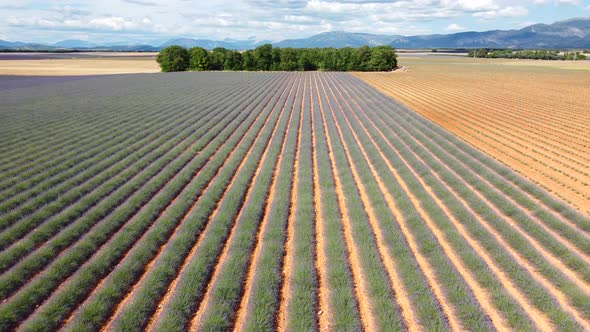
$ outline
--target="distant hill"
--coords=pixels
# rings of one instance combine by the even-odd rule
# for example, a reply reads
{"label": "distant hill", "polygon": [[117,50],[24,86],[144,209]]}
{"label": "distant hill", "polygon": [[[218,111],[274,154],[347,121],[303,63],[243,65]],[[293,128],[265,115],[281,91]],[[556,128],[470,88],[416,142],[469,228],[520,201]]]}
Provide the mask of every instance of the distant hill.
{"label": "distant hill", "polygon": [[300,39],[290,39],[275,43],[272,45],[279,47],[307,48],[324,47],[333,47],[337,48],[348,47],[358,47],[366,45],[371,46],[385,45],[389,44],[394,40],[400,38],[401,36],[380,35],[363,33],[350,33],[342,31],[336,31],[332,32],[326,32],[315,35],[308,38]]}
{"label": "distant hill", "polygon": [[22,47],[26,45],[26,43],[20,42],[13,42],[2,40],[0,40],[0,48],[4,48],[8,49]]}
{"label": "distant hill", "polygon": [[102,47],[100,48],[102,49],[110,51],[127,52],[156,52],[160,51],[161,48],[156,46],[139,44],[137,45],[114,45]]}
{"label": "distant hill", "polygon": [[544,24],[535,24],[519,30],[499,30],[480,32],[467,32],[444,35],[431,35],[404,37],[397,38],[391,42],[392,46],[399,48],[474,48],[482,47],[491,48],[560,48],[590,48],[590,18],[577,18],[548,25]]}
{"label": "distant hill", "polygon": [[218,41],[202,39],[180,38],[176,39],[172,39],[159,46],[162,48],[173,45],[177,45],[182,46],[187,48],[196,47],[202,47],[210,50],[217,47],[222,47],[228,49],[245,50],[254,48],[260,45],[265,42],[260,43],[252,40],[244,40],[246,41],[234,40]]}
{"label": "distant hill", "polygon": [[98,45],[91,42],[80,40],[74,40],[70,39],[72,40],[64,40],[53,44],[52,46],[54,46],[60,48],[76,49],[79,48],[92,48],[98,46]]}
{"label": "distant hill", "polygon": [[[272,43],[275,47],[282,47],[312,48],[317,47],[331,47],[335,48],[386,45],[391,45],[397,48],[407,49],[418,48],[515,48],[524,49],[547,48],[551,49],[590,48],[590,18],[577,18],[569,20],[550,24],[537,24],[516,30],[496,30],[480,32],[465,32],[450,34],[441,34],[410,36],[367,34],[369,33],[352,33],[341,31],[326,32],[300,39],[289,39]],[[38,50],[70,49],[83,50],[142,51],[156,51],[171,45],[178,45],[189,48],[199,46],[210,50],[217,47],[239,50],[252,49],[269,41],[241,40],[227,40],[219,41],[204,39],[180,38],[173,38],[159,45],[128,43],[96,44],[91,42],[78,40],[66,40],[50,45],[44,45],[32,43],[0,41],[0,48],[9,49]]]}

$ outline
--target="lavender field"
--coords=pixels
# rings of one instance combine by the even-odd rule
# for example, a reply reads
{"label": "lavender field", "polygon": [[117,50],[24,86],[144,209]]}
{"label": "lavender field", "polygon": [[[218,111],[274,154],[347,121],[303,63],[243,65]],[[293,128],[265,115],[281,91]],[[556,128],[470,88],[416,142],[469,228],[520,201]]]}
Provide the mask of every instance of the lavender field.
{"label": "lavender field", "polygon": [[357,77],[347,73],[313,72],[188,72],[67,78],[0,77],[0,331],[20,330],[115,331],[251,330],[329,331],[426,330],[590,330],[590,220],[551,194]]}

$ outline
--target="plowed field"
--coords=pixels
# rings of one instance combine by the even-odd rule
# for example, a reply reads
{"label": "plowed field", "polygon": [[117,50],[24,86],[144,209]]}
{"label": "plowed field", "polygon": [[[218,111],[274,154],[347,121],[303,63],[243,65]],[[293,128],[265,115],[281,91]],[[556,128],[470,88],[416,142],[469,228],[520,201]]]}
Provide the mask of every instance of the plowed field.
{"label": "plowed field", "polygon": [[588,73],[590,62],[577,62],[473,59],[455,58],[439,58],[417,59],[407,58],[402,62],[411,68],[407,71],[392,73],[358,73],[359,77],[470,143],[565,200],[585,214],[590,215],[590,106],[590,77]]}
{"label": "plowed field", "polygon": [[590,219],[527,179],[349,73],[182,73],[109,76],[64,81],[0,90],[0,330],[120,331],[251,330],[331,331],[424,330],[590,330]]}

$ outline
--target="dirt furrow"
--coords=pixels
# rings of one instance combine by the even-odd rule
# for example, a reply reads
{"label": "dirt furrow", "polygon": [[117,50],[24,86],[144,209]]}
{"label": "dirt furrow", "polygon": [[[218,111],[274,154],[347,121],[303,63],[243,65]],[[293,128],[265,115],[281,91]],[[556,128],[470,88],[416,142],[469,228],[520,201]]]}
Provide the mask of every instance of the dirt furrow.
{"label": "dirt furrow", "polygon": [[[106,327],[110,327],[114,320],[132,297],[139,286],[145,278],[164,249],[165,245],[162,245],[154,257],[146,266],[140,278],[133,286],[130,292],[127,293],[123,300],[119,303],[103,329]],[[181,190],[177,196],[171,201],[159,215],[154,222],[155,225],[159,219],[160,220],[178,200],[189,185],[189,181],[185,188]],[[226,142],[214,150],[203,165],[193,177],[193,179],[198,178],[209,163],[225,145]],[[110,273],[103,277],[86,299],[91,299],[103,286],[109,279]],[[194,209],[198,201],[189,209],[187,214],[183,218],[181,222],[177,224],[172,234],[176,234],[177,231]],[[82,307],[81,305],[70,315],[64,324],[65,326],[72,322]],[[132,251],[133,247],[132,247],[119,262],[118,267],[123,262],[127,260]],[[248,128],[248,132],[258,120],[262,113],[260,112],[251,123]],[[210,185],[214,178],[213,178],[200,193],[205,192]],[[149,232],[149,228],[137,242],[138,244]],[[193,159],[197,157],[208,145],[207,145],[193,157]],[[240,141],[241,142],[247,134],[244,134]],[[220,169],[225,165],[225,161],[219,168]],[[185,151],[189,151],[190,146]],[[235,150],[235,149],[229,154],[231,155]]]}
{"label": "dirt furrow", "polygon": [[[471,86],[461,88],[462,95],[456,95],[456,89],[449,89],[444,86],[445,84],[435,87],[428,85],[415,83],[407,86],[404,90],[435,91],[448,94],[449,93],[453,94],[456,98],[469,101],[480,100],[484,100],[488,106],[495,105],[489,110],[495,113],[500,114],[502,118],[509,118],[514,121],[528,123],[532,130],[536,129],[541,133],[552,133],[551,137],[544,137],[550,139],[564,135],[570,139],[563,137],[561,139],[571,142],[575,145],[582,145],[590,143],[581,134],[581,127],[571,127],[572,121],[572,114],[566,119],[551,118],[556,112],[555,108],[549,107],[536,107],[532,104],[525,106],[522,102],[522,95],[515,99],[514,96],[504,99],[498,96],[498,91],[491,92],[475,89]],[[393,86],[398,86],[397,82],[391,77],[382,81]],[[509,108],[518,112],[505,111]],[[573,115],[578,119],[582,114]],[[494,97],[490,97],[490,93],[494,93]],[[447,85],[452,85],[452,82],[448,82]],[[538,129],[543,126],[544,130]],[[538,102],[536,106],[540,106]],[[464,96],[471,96],[470,98]]]}
{"label": "dirt furrow", "polygon": [[[534,158],[528,161],[518,161],[517,155],[521,155],[522,149],[518,149],[506,151],[509,146],[502,143],[499,147],[494,144],[491,137],[482,137],[483,134],[487,135],[490,131],[471,129],[467,131],[464,123],[456,122],[451,123],[449,118],[433,109],[422,101],[416,102],[416,98],[421,99],[425,98],[420,93],[413,90],[407,91],[400,88],[395,91],[391,88],[396,84],[391,83],[391,86],[387,86],[382,82],[377,82],[373,79],[367,79],[368,82],[387,94],[401,97],[404,101],[408,102],[410,106],[414,105],[425,117],[431,119],[464,138],[475,146],[483,150],[491,156],[495,156],[500,160],[527,177],[542,185],[577,208],[585,213],[590,213],[588,197],[584,197],[583,192],[585,187],[580,183],[571,183],[566,187],[562,182],[564,181],[569,183],[571,179],[567,177],[558,171],[555,171]],[[531,171],[533,164],[545,170],[538,169]],[[545,157],[545,162],[549,161]],[[533,158],[528,155],[527,158]]]}
{"label": "dirt furrow", "polygon": [[453,120],[441,120],[435,111],[431,112],[423,114],[424,116],[434,121],[439,123],[444,127],[458,135],[477,148],[524,175],[536,183],[547,189],[579,210],[586,213],[585,206],[588,206],[588,199],[580,195],[581,192],[574,187],[566,186],[561,179],[558,179],[553,176],[553,170],[543,166],[544,170],[538,168],[543,165],[525,156],[523,156],[520,149],[508,146],[489,136],[486,132],[477,130]]}
{"label": "dirt furrow", "polygon": [[[481,287],[472,273],[464,264],[455,250],[448,241],[444,233],[433,221],[423,208],[421,202],[417,199],[409,188],[404,179],[400,176],[398,172],[384,155],[382,156],[396,179],[410,198],[417,211],[431,230],[447,255],[472,290],[474,295],[480,303],[485,312],[489,315],[495,327],[500,330],[508,330],[509,328],[505,319],[493,304],[487,291]],[[379,129],[375,127],[376,131],[387,141],[386,137]],[[440,208],[446,209],[443,203]],[[446,212],[446,216],[452,216]],[[370,132],[365,128],[366,133]],[[391,144],[390,148],[395,149]],[[467,234],[461,234],[464,236]]]}
{"label": "dirt furrow", "polygon": [[[244,209],[242,208],[239,212],[231,229],[228,238],[225,242],[222,252],[218,259],[218,263],[215,267],[206,289],[205,293],[190,323],[190,329],[193,331],[200,330],[200,324],[204,316],[208,311],[211,304],[211,295],[214,289],[214,286],[220,275],[229,252],[230,246],[234,239],[238,226],[238,222],[242,217]],[[256,170],[248,188],[244,202],[248,202],[257,179],[266,160],[271,145],[275,139],[275,135],[279,126],[280,120],[284,115],[284,105],[282,106],[279,118],[275,124],[271,135],[271,139],[264,151],[258,163]],[[289,90],[288,100],[293,91],[294,83]],[[282,92],[281,96],[284,95],[287,89]],[[276,105],[272,112],[276,111]],[[232,185],[228,185],[228,189],[232,187]],[[213,215],[210,220],[214,220]],[[242,169],[241,165],[238,169]]]}
{"label": "dirt furrow", "polygon": [[[539,241],[530,235],[517,224],[513,222],[513,228],[531,244],[535,249],[543,254],[550,263],[561,271],[584,292],[586,293],[590,292],[590,283],[585,280],[584,276],[579,275],[579,272],[573,270],[562,262],[559,257],[545,249],[539,242]],[[588,255],[584,253],[552,230],[541,221],[536,218],[532,218],[534,222],[541,227],[563,245],[570,250],[581,259],[588,263]],[[510,216],[496,208],[494,204],[477,191],[474,189],[474,193],[495,210],[499,214],[510,220]],[[487,183],[489,182],[480,176],[476,175],[480,179]],[[505,197],[517,206],[519,206],[509,197]],[[533,216],[529,213],[530,216]]]}
{"label": "dirt furrow", "polygon": [[[563,216],[561,212],[556,210],[551,206],[541,200],[537,197],[526,191],[517,184],[513,180],[506,178],[506,176],[477,159],[474,159],[480,167],[484,168],[490,172],[504,179],[508,184],[509,182],[511,188],[515,190],[519,193],[524,195],[538,206],[542,208],[545,212],[550,214],[557,219],[563,224],[590,240],[590,233],[582,228],[577,224]],[[457,156],[453,155],[449,155],[455,160],[459,160]],[[453,143],[449,142],[451,144],[455,146],[456,148],[461,149],[462,148]],[[464,154],[469,155],[467,152],[462,151]],[[509,199],[512,200],[512,197],[505,196]],[[485,178],[481,178],[483,179],[489,183]],[[430,138],[431,143],[433,138]],[[542,222],[543,226],[546,224]]]}
{"label": "dirt furrow", "polygon": [[[412,95],[415,99],[419,99],[418,106],[418,110],[429,107],[431,101],[437,102],[437,107],[444,107],[444,112],[437,112],[439,116],[443,117],[447,119],[459,120],[458,125],[473,128],[478,131],[485,131],[488,135],[509,141],[503,144],[507,147],[514,145],[518,145],[518,152],[522,151],[526,151],[531,154],[531,158],[541,164],[539,160],[533,156],[539,154],[545,163],[550,163],[552,168],[560,169],[565,167],[571,169],[564,175],[569,175],[573,178],[573,172],[578,173],[575,179],[583,182],[588,176],[588,166],[585,161],[577,160],[580,158],[588,159],[580,155],[581,152],[576,152],[568,151],[569,146],[565,146],[562,141],[552,144],[545,142],[539,137],[531,137],[531,133],[521,128],[514,128],[510,130],[511,125],[507,121],[503,127],[501,122],[498,127],[496,118],[488,119],[490,116],[484,115],[479,113],[475,114],[461,104],[454,104],[435,96],[439,96],[436,92],[427,98],[415,91],[410,91],[406,92],[397,92],[403,96],[408,96]],[[494,109],[487,106],[474,103],[473,108],[478,107],[485,110],[484,114],[488,112],[491,113]],[[542,138],[545,139],[552,136],[547,133]],[[567,159],[571,163],[565,163],[563,159]],[[389,87],[383,89],[391,91]],[[539,150],[546,150],[545,154]],[[576,167],[569,164],[576,163]],[[555,146],[557,144],[561,146]]]}
{"label": "dirt furrow", "polygon": [[[142,275],[123,299],[117,306],[113,313],[102,329],[103,332],[110,330],[116,318],[120,315],[122,311],[136,293],[151,270],[151,269],[159,259],[168,242],[160,247],[158,251],[151,261],[146,266]],[[174,229],[170,238],[171,239],[175,238],[180,228],[186,221],[188,217],[192,214],[203,195],[199,195],[199,196]],[[218,169],[222,169],[238,147],[250,131],[250,130],[259,119],[263,112],[260,112],[252,122],[234,149],[231,151],[226,159]],[[159,218],[165,214],[176,202],[180,196],[179,194],[167,207],[166,210],[161,213]],[[205,193],[216,178],[214,176],[203,189],[200,193]],[[212,154],[211,158],[215,157],[218,151],[224,147],[226,142],[225,142]],[[200,176],[201,172],[206,166],[205,164],[198,173],[193,178]]]}
{"label": "dirt furrow", "polygon": [[[313,176],[314,198],[314,204],[316,212],[316,253],[317,257],[316,266],[318,273],[318,281],[319,285],[318,289],[319,309],[318,315],[319,329],[321,332],[330,331],[330,323],[333,319],[333,315],[330,301],[331,295],[331,291],[329,287],[327,267],[328,261],[326,246],[326,234],[328,230],[325,224],[324,217],[324,210],[322,202],[322,192],[319,177],[319,165],[318,158],[322,158],[318,154],[316,148],[318,143],[315,131],[315,111],[314,102],[310,103],[311,111],[312,143],[313,152],[312,156],[313,164]],[[309,85],[310,87],[310,97],[313,102],[313,84],[310,79]]]}
{"label": "dirt furrow", "polygon": [[[21,262],[22,262],[34,255],[36,251],[52,242],[54,238],[59,236],[63,233],[61,231],[53,235],[54,236],[36,244],[35,250],[28,252],[25,256],[21,258]],[[192,138],[196,141],[194,141],[175,157],[175,161],[182,156],[200,142],[199,138]],[[140,190],[146,186],[141,186],[136,190],[130,193],[125,200],[126,202],[135,194]],[[134,175],[131,179],[127,179],[126,183],[130,183],[140,177],[140,173]],[[57,260],[68,248],[62,248],[59,253],[55,253],[59,255],[51,261]],[[184,144],[191,138],[190,134],[177,144],[180,145]],[[17,245],[22,241],[26,241],[24,240],[28,237],[24,237],[10,246],[9,249]],[[94,210],[90,209],[78,218],[83,217],[94,211]],[[95,225],[96,225],[105,220],[109,216],[105,216],[96,222]],[[44,270],[39,270],[35,275],[28,277],[30,279],[34,278]],[[66,230],[73,226],[71,224],[63,226],[65,230]],[[18,266],[19,262],[15,262],[15,263],[9,270],[14,268]],[[167,183],[162,186],[164,189]],[[91,232],[93,228],[92,228],[87,232]],[[75,241],[72,245],[79,242]],[[80,235],[80,239],[81,238],[84,234]],[[172,178],[168,183],[173,180]],[[203,149],[207,147],[206,145]],[[75,222],[72,223],[75,225]],[[161,170],[157,172],[161,172]],[[44,225],[40,225],[40,227]],[[172,163],[173,161],[169,162]],[[162,157],[162,156],[157,159]]]}
{"label": "dirt furrow", "polygon": [[[417,241],[407,226],[408,221],[398,208],[392,197],[392,193],[386,187],[381,177],[368,157],[367,153],[351,125],[346,112],[343,112],[346,122],[362,153],[364,158],[368,165],[380,189],[383,193],[390,210],[398,222],[403,234],[407,241],[411,251],[427,280],[441,307],[449,323],[451,330],[458,331],[464,330],[460,320],[457,316],[453,307],[447,300],[443,290],[436,276],[433,268],[418,248]],[[354,116],[354,111],[347,100],[355,100],[348,95],[347,90],[340,88],[338,92],[342,98],[341,98]],[[348,98],[344,98],[340,91],[344,91]],[[386,157],[381,155],[384,159]]]}
{"label": "dirt furrow", "polygon": [[[361,314],[361,320],[365,329],[369,331],[376,331],[378,327],[374,314],[372,301],[369,294],[367,282],[364,276],[362,265],[362,261],[351,227],[352,220],[350,218],[342,183],[341,183],[339,170],[335,162],[332,148],[333,144],[329,135],[326,121],[325,112],[320,101],[319,107],[329,152],[328,154],[334,175],[335,183],[335,191],[337,195],[339,206],[342,212],[342,221],[345,239],[349,252],[349,256],[354,282],[355,280],[355,292],[359,303],[359,307]],[[315,83],[317,90],[317,96],[320,100],[322,97],[319,90],[317,82],[317,78],[314,74]]]}
{"label": "dirt furrow", "polygon": [[[524,195],[538,206],[542,207],[545,212],[549,213],[563,224],[570,228],[574,230],[589,241],[590,241],[590,233],[582,228],[578,225],[560,214],[549,207],[542,201],[536,197],[525,191],[520,189],[516,186],[514,186],[518,191]],[[488,166],[483,165],[488,169]]]}
{"label": "dirt furrow", "polygon": [[293,264],[295,252],[295,211],[298,205],[298,196],[297,192],[299,187],[299,161],[301,152],[301,148],[303,121],[303,114],[305,111],[305,98],[307,90],[307,77],[303,77],[303,89],[299,121],[299,128],[297,134],[297,146],[295,149],[295,159],[293,167],[293,184],[291,190],[291,208],[289,212],[289,218],[287,222],[287,239],[285,243],[285,256],[283,260],[283,281],[280,294],[281,298],[279,308],[279,314],[277,320],[277,329],[280,331],[287,331],[289,324],[289,304],[293,295],[291,293],[291,287],[293,268]]}
{"label": "dirt furrow", "polygon": [[298,203],[299,172],[300,152],[302,137],[303,117],[307,87],[306,79],[304,76],[301,107],[300,114],[297,144],[296,148],[293,173],[293,182],[291,192],[291,207],[287,224],[287,231],[285,247],[285,254],[283,262],[283,268],[282,272],[283,280],[280,295],[280,302],[277,321],[277,330],[284,331],[288,330],[290,318],[289,315],[289,305],[292,297],[291,288],[295,249],[293,244],[296,240],[295,235],[295,224],[296,211]]}
{"label": "dirt furrow", "polygon": [[[495,238],[515,259],[523,267],[532,275],[535,280],[545,287],[560,304],[563,308],[573,316],[579,324],[583,326],[587,329],[590,329],[590,325],[576,309],[570,305],[567,296],[553,286],[544,276],[537,272],[537,268],[528,263],[524,257],[510,246],[497,231],[479,217],[478,220],[483,227],[492,234]],[[538,323],[539,315],[544,315],[529,305],[524,305],[525,300],[522,294],[517,299],[526,310],[531,310],[539,312],[531,317],[534,322]],[[465,206],[472,215],[478,215],[464,200],[463,201],[454,189],[445,185],[449,191],[453,193],[455,197],[464,203]],[[477,196],[478,192],[466,182],[462,181],[466,186],[468,186]],[[457,177],[460,178],[454,171],[443,163],[447,169]],[[488,204],[489,207],[497,213],[501,213],[493,206]],[[511,293],[514,291],[519,292],[513,287],[507,288]],[[438,174],[432,173],[437,179],[443,183]],[[484,249],[479,247],[478,252],[485,253]],[[459,222],[457,227],[465,228]],[[493,262],[491,261],[487,264],[492,267]],[[496,273],[505,273],[500,270]],[[475,245],[479,246],[476,242]]]}
{"label": "dirt furrow", "polygon": [[[264,244],[264,238],[270,219],[270,213],[274,203],[275,193],[277,189],[277,185],[279,174],[282,169],[283,156],[287,143],[287,135],[285,135],[278,157],[269,194],[267,200],[263,219],[259,227],[258,233],[256,237],[256,246],[251,256],[251,263],[249,267],[245,282],[243,297],[236,315],[235,329],[240,331],[245,330],[252,293],[252,289],[258,267],[260,263],[260,257]],[[301,84],[300,78],[298,84],[286,129],[286,133],[289,133],[291,126],[297,98],[299,95]]]}
{"label": "dirt furrow", "polygon": [[[176,179],[182,171],[179,171],[162,186],[152,197],[156,197],[162,193],[168,185]],[[53,294],[58,293],[74,276],[74,274],[72,274],[61,282],[57,288],[51,293]],[[37,308],[39,308],[28,317],[34,316],[36,311],[44,306],[44,304],[48,302],[51,296],[43,301]],[[111,242],[107,241],[94,251],[98,253]],[[98,287],[103,285],[106,278],[103,278],[92,291],[91,294],[95,292]],[[55,261],[67,254],[69,250],[64,250],[56,257]],[[29,279],[33,279],[43,274],[45,270],[41,270],[36,274]],[[129,219],[130,220],[137,215],[141,213],[142,209],[138,209]],[[15,292],[10,298],[4,300],[4,302],[7,302],[19,293]],[[200,140],[196,140],[193,144],[195,144]],[[127,250],[126,255],[130,252]],[[186,148],[184,152],[188,151]],[[179,156],[176,158],[180,158],[180,154]]]}
{"label": "dirt furrow", "polygon": [[[496,111],[511,117],[516,117],[537,126],[542,126],[549,132],[556,130],[563,135],[572,137],[572,142],[589,144],[588,135],[581,132],[583,122],[577,121],[588,117],[582,112],[563,112],[568,110],[568,107],[563,107],[557,108],[545,102],[548,100],[541,100],[536,96],[529,96],[521,94],[515,95],[508,94],[495,90],[472,86],[460,88],[462,91],[471,96],[479,95],[480,99],[493,102],[498,106]],[[512,108],[519,111],[512,114],[504,109]],[[560,94],[567,94],[571,91],[561,91]],[[561,102],[561,106],[565,106]]]}
{"label": "dirt furrow", "polygon": [[[478,118],[478,115],[473,114],[467,109],[461,105],[450,104],[449,102],[438,97],[435,91],[433,97],[429,99],[426,97],[418,90],[413,88],[405,90],[398,86],[398,85],[395,81],[387,80],[384,82],[378,82],[372,79],[367,79],[367,82],[375,86],[386,94],[399,96],[403,100],[408,102],[415,106],[419,106],[430,108],[435,106],[440,107],[445,106],[443,110],[439,110],[440,115],[447,117],[449,113],[454,114],[456,112],[462,116],[466,116],[469,118]],[[572,158],[590,158],[588,157],[584,157],[584,150],[569,151],[561,149],[559,153],[565,153]],[[496,110],[488,105],[482,105],[481,107],[485,108],[487,112],[493,113]],[[542,139],[550,139],[554,136],[546,132]],[[438,105],[433,105],[429,103],[430,99],[440,102]],[[533,142],[535,144],[541,149],[547,149],[547,146],[543,146]],[[495,130],[500,130],[506,132],[506,130],[498,127],[499,126],[494,126]],[[529,137],[533,133],[526,132],[524,137]],[[578,163],[579,166],[587,168],[587,166],[583,163]],[[563,145],[563,139],[554,143]],[[454,100],[462,98],[459,95]],[[470,99],[469,103],[474,103]],[[418,107],[418,111],[422,109]],[[512,136],[511,132],[508,136]],[[473,105],[480,105],[476,103]],[[483,115],[481,116],[487,118],[487,117]]]}
{"label": "dirt furrow", "polygon": [[[272,111],[270,111],[255,140],[249,148],[237,169],[238,170],[234,175],[225,189],[214,210],[211,214],[204,230],[200,233],[196,242],[184,260],[175,278],[171,283],[163,297],[160,300],[156,311],[152,316],[145,330],[148,331],[153,331],[158,320],[167,304],[168,304],[179,282],[190,262],[192,261],[198,250],[201,246],[202,240],[209,231],[210,220],[213,220],[218,213],[222,202],[229,190],[233,185],[239,172],[247,161],[258,140],[263,129],[268,123],[272,117]],[[251,131],[253,127],[251,126],[236,145],[230,154],[231,155],[239,148],[241,147],[242,143]],[[259,116],[265,112],[261,111],[254,123],[257,121]],[[267,107],[266,104],[263,108]],[[286,91],[286,88],[283,93]]]}
{"label": "dirt furrow", "polygon": [[[580,287],[580,289],[587,293],[590,292],[590,283],[584,280],[584,276],[579,275],[579,272],[573,270],[562,262],[559,257],[545,249],[539,242],[539,241],[527,233],[519,225],[515,224],[514,225],[515,230],[525,238],[533,247],[544,255],[549,261],[549,263],[553,265],[567,275],[569,279]],[[526,214],[538,225],[555,239],[585,262],[589,264],[589,256],[573,245],[546,225],[531,214],[525,209],[521,211]],[[486,203],[491,206],[495,205],[485,198],[478,191],[474,191],[478,196],[483,198]],[[495,210],[501,215],[505,216],[507,219],[511,219],[503,211]],[[507,196],[506,199],[510,201],[517,206],[519,206],[512,198]],[[476,174],[477,177],[484,182],[489,184],[489,182],[480,176]]]}
{"label": "dirt furrow", "polygon": [[[366,189],[360,177],[348,147],[343,137],[342,131],[330,102],[328,98],[328,105],[333,119],[337,129],[340,141],[341,141],[351,168],[354,178],[360,193],[361,199],[367,213],[372,230],[375,237],[379,253],[389,276],[391,284],[395,293],[397,302],[401,309],[403,318],[407,328],[411,331],[420,331],[424,329],[420,324],[415,312],[415,309],[400,276],[397,272],[397,264],[394,259],[389,253],[389,249],[384,238],[377,216],[373,208]],[[327,97],[327,92],[321,78],[320,79],[323,92]],[[335,96],[331,88],[327,89]]]}
{"label": "dirt furrow", "polygon": [[[480,254],[487,264],[499,278],[511,294],[521,305],[541,330],[544,327],[551,327],[552,324],[545,315],[531,305],[526,298],[516,287],[505,274],[494,262],[475,240],[470,237],[462,223],[452,217],[451,220],[464,237]],[[588,322],[584,323],[584,319],[574,308],[570,306],[565,295],[555,288],[527,262],[523,260],[521,256],[506,243],[498,232],[490,226],[482,219],[478,218],[479,223],[486,228],[511,255],[518,261],[520,265],[525,267],[534,278],[552,293],[565,310],[572,314],[576,319],[579,324],[588,328]],[[448,210],[440,200],[435,196],[430,187],[420,178],[416,175],[425,189],[427,189],[438,202],[437,202],[444,210]],[[463,201],[457,193],[451,188],[445,185],[456,197],[462,201],[464,205],[473,215],[478,215],[471,208],[467,202]],[[434,157],[444,166],[458,177],[458,175],[435,156]],[[369,118],[365,115],[368,120],[378,132],[382,133]],[[476,189],[464,182],[474,193],[479,194]],[[442,183],[444,183],[436,173],[431,173]],[[452,216],[449,211],[444,211],[448,216]],[[423,160],[413,152],[412,152],[419,160]],[[407,167],[409,167],[406,161],[402,160]],[[413,173],[415,174],[414,170],[410,168]],[[397,136],[394,131],[391,132]],[[390,145],[394,150],[394,147]]]}
{"label": "dirt furrow", "polygon": [[[590,295],[590,284],[582,273],[574,270],[568,266],[554,253],[547,250],[540,241],[529,234],[519,225],[511,222],[512,227],[523,237],[528,241],[530,245],[543,255],[548,262],[563,273],[586,294]],[[590,264],[590,256],[582,251],[546,225],[527,210],[520,207],[510,196],[505,196],[506,199],[515,205],[525,214],[554,239],[577,256],[587,264]],[[486,204],[493,208],[496,213],[505,217],[506,222],[510,222],[511,217],[499,209],[491,202],[480,193],[474,191]],[[478,174],[473,174],[481,182],[493,187],[487,180]]]}
{"label": "dirt furrow", "polygon": [[[479,166],[484,168],[488,171],[504,179],[509,183],[511,188],[524,195],[538,206],[543,208],[543,211],[550,214],[568,227],[590,240],[590,234],[575,223],[564,217],[559,211],[553,210],[555,209],[535,196],[519,187],[514,181],[509,179],[503,174],[494,169],[477,159],[474,159]],[[455,160],[459,160],[457,155],[452,154],[449,156]],[[477,176],[491,185],[494,185],[484,178],[483,178],[476,173]],[[462,148],[450,142],[448,142],[460,150]],[[507,196],[505,197],[517,204],[511,197]],[[433,141],[432,137],[427,138],[432,142]],[[461,151],[467,156],[467,152]],[[541,222],[542,226],[546,223]]]}
{"label": "dirt furrow", "polygon": [[[449,219],[469,244],[477,251],[507,290],[520,304],[535,323],[540,330],[550,331],[552,325],[548,319],[539,311],[530,304],[526,298],[516,287],[508,277],[494,262],[481,246],[473,239],[469,235],[460,221],[455,218],[445,205],[434,193],[431,189],[409,166],[405,160],[402,160],[404,163],[416,177],[445,213]],[[483,294],[479,296],[476,294],[480,302],[483,300],[487,302],[482,304],[490,309],[494,306],[489,299],[484,299]],[[480,293],[486,293],[483,288]],[[485,294],[486,298],[490,295]],[[390,145],[393,150],[395,148]],[[493,320],[495,316],[491,316]],[[383,159],[386,156],[382,155]],[[440,230],[435,231],[440,233]],[[496,326],[500,329],[501,326]]]}
{"label": "dirt furrow", "polygon": [[[539,146],[542,149],[547,149],[547,146],[537,144],[539,140],[549,146],[559,148],[561,147],[560,151],[569,155],[575,155],[584,152],[579,150],[571,151],[572,145],[580,142],[579,140],[575,141],[560,137],[555,133],[559,130],[559,126],[553,131],[539,131],[535,124],[533,119],[525,118],[524,124],[521,116],[527,115],[526,110],[512,106],[513,112],[505,111],[501,106],[497,104],[497,100],[491,101],[486,99],[484,103],[478,103],[482,96],[466,98],[462,95],[458,95],[453,92],[447,92],[437,88],[436,89],[425,85],[419,85],[410,90],[415,93],[415,90],[428,93],[434,100],[438,100],[440,105],[452,106],[458,113],[470,118],[476,118],[482,122],[488,121],[494,124],[494,129],[506,131],[507,128],[514,127],[515,131],[525,134],[517,137],[522,138],[524,135],[533,141],[529,143]],[[476,115],[469,111],[464,105],[470,105],[486,111]],[[448,102],[449,98],[455,101],[464,101],[459,104]],[[386,83],[396,86],[395,81],[389,80]],[[504,119],[499,128],[497,118]],[[507,131],[511,136],[514,132]],[[420,100],[424,100],[421,94]],[[563,144],[566,141],[571,144]],[[506,121],[507,118],[511,120]]]}

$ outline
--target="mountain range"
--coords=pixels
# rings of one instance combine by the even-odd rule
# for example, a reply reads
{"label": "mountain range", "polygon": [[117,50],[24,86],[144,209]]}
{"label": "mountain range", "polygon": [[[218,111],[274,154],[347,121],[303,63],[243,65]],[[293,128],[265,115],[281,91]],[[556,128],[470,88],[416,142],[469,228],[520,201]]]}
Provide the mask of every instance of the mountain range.
{"label": "mountain range", "polygon": [[447,48],[502,48],[531,49],[535,48],[566,49],[590,48],[590,18],[577,18],[550,24],[535,24],[521,29],[507,30],[496,30],[480,32],[465,32],[449,34],[420,35],[416,36],[384,35],[361,33],[352,33],[341,31],[326,32],[301,39],[289,39],[277,42],[248,40],[229,40],[219,41],[203,39],[181,38],[171,39],[159,45],[114,43],[101,45],[87,41],[77,40],[66,40],[49,45],[34,43],[0,41],[0,49],[37,50],[95,50],[118,51],[156,51],[171,45],[179,45],[188,48],[198,46],[210,49],[217,47],[242,50],[251,49],[266,43],[271,43],[275,46],[280,47],[310,48],[315,47],[351,47],[387,45],[402,49]]}
{"label": "mountain range", "polygon": [[302,39],[289,39],[275,43],[273,43],[273,46],[282,47],[305,48],[326,47],[342,48],[343,47],[358,47],[366,45],[371,46],[387,45],[392,43],[395,40],[404,36],[390,35],[382,35],[363,33],[350,33],[342,31],[335,31],[333,32],[326,32]]}

